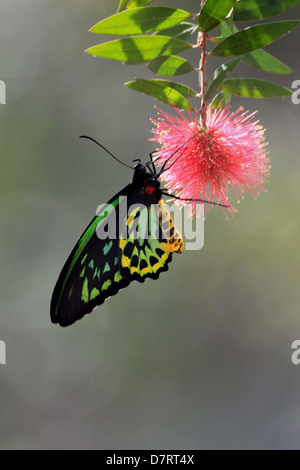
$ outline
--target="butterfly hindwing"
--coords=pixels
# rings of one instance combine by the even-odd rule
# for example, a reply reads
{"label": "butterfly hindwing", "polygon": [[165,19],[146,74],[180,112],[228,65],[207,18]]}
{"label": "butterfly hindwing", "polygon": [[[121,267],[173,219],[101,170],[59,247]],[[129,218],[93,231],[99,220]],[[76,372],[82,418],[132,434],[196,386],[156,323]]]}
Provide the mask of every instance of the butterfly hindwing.
{"label": "butterfly hindwing", "polygon": [[157,205],[136,207],[129,213],[125,223],[128,233],[126,238],[121,236],[119,243],[120,251],[120,272],[125,278],[142,282],[147,278],[157,279],[161,271],[167,271],[169,262],[172,260],[172,252],[182,253],[183,249],[183,242],[181,237],[175,228],[171,217],[161,198]]}

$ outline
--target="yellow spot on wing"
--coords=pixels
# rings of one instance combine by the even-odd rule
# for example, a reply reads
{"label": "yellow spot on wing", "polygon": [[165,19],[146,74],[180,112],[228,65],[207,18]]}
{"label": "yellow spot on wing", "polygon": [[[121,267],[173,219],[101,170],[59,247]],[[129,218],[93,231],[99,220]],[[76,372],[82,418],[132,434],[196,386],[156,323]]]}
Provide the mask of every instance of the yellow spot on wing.
{"label": "yellow spot on wing", "polygon": [[177,239],[174,243],[170,244],[172,251],[173,251],[180,254],[181,253],[183,252],[184,248],[184,243],[182,239]]}
{"label": "yellow spot on wing", "polygon": [[169,224],[170,230],[174,227],[174,232],[171,238],[170,237],[170,233],[166,234],[165,230],[164,232],[168,242],[169,248],[169,250],[167,250],[165,245],[163,249],[170,252],[182,253],[184,249],[184,243],[182,239],[182,237],[175,227],[172,219],[169,212],[167,210],[162,199],[159,202],[160,209],[161,213],[161,224],[162,224],[167,220],[169,220]]}
{"label": "yellow spot on wing", "polygon": [[138,268],[136,267],[130,267],[130,273],[133,274],[137,272],[138,272]]}
{"label": "yellow spot on wing", "polygon": [[156,273],[159,268],[163,266],[163,264],[159,262],[157,262],[152,268],[155,273]]}
{"label": "yellow spot on wing", "polygon": [[122,265],[125,267],[129,267],[130,261],[130,259],[128,257],[124,256],[122,256]]}
{"label": "yellow spot on wing", "polygon": [[127,225],[130,226],[132,223],[134,219],[135,218],[131,215],[128,219],[127,221]]}

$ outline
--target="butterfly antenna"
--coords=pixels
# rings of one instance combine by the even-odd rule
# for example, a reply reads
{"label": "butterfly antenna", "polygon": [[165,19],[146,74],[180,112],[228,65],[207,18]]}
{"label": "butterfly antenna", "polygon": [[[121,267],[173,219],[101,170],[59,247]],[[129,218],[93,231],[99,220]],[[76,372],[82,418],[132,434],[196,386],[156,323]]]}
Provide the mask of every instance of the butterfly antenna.
{"label": "butterfly antenna", "polygon": [[228,204],[228,205],[212,201],[210,201],[203,199],[184,198],[171,194],[167,193],[169,192],[162,191],[162,194],[166,196],[168,196],[177,200],[189,202],[198,202],[210,204],[226,208],[230,207],[230,204]]}
{"label": "butterfly antenna", "polygon": [[81,135],[80,138],[84,138],[90,140],[95,143],[108,153],[112,158],[124,166],[131,169],[132,170],[134,170],[134,168],[118,159],[115,155],[113,155],[110,151],[97,141],[95,139],[85,135]]}

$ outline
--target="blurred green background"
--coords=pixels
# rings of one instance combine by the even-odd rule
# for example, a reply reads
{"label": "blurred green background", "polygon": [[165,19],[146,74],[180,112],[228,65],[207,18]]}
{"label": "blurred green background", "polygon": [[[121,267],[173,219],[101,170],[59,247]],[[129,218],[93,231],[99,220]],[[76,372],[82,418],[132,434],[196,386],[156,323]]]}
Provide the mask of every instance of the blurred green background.
{"label": "blurred green background", "polygon": [[[83,50],[104,40],[87,32],[93,24],[116,11],[118,0],[64,0],[0,0],[0,78],[7,84],[7,105],[0,105],[1,187],[0,219],[1,229],[0,307],[0,337],[7,345],[7,365],[0,366],[0,449],[179,449],[300,448],[300,369],[291,363],[291,342],[300,338],[299,247],[300,172],[299,147],[300,106],[293,105],[291,99],[248,100],[235,98],[232,105],[260,111],[258,116],[265,128],[272,166],[269,189],[256,202],[248,194],[239,207],[239,213],[227,222],[218,208],[210,212],[205,225],[205,246],[201,251],[175,256],[169,271],[156,282],[149,280],[143,285],[135,283],[71,328],[62,329],[49,323],[49,304],[53,288],[63,264],[77,239],[94,214],[98,204],[105,202],[131,180],[132,174],[91,143],[77,139],[82,133],[95,137],[127,163],[140,156],[144,162],[155,147],[149,140],[151,127],[149,118],[156,116],[153,99],[126,89],[122,84],[136,76],[150,77],[144,66],[123,66],[119,63],[91,58]],[[291,76],[270,76],[240,65],[236,75],[269,79],[288,87],[300,77],[299,48],[300,32],[300,28],[266,49],[295,69]],[[200,0],[155,2],[198,12]],[[300,18],[298,7],[275,19]],[[209,63],[209,74],[221,61],[213,58]],[[188,83],[197,88],[197,74],[188,77]],[[191,61],[196,65],[196,54],[192,51]]]}

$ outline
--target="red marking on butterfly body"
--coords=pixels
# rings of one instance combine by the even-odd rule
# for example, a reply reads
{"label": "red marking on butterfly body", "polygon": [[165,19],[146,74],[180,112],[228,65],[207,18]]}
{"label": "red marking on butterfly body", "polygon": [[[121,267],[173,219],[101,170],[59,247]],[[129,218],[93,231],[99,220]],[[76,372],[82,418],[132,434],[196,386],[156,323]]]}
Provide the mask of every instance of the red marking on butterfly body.
{"label": "red marking on butterfly body", "polygon": [[152,195],[154,191],[156,191],[157,188],[154,187],[150,185],[148,185],[145,187],[145,191],[148,195]]}

